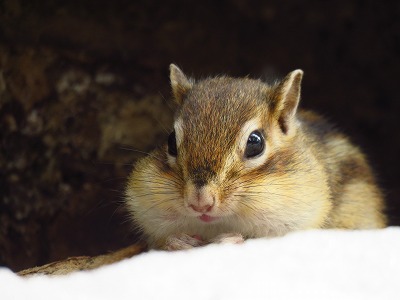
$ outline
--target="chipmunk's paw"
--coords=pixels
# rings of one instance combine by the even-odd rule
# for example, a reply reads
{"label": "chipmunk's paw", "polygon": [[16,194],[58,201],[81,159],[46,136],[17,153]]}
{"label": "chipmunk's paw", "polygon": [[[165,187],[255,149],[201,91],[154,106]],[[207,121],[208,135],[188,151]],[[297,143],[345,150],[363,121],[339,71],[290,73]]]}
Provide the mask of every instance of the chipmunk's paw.
{"label": "chipmunk's paw", "polygon": [[164,249],[169,251],[189,249],[200,246],[207,244],[198,236],[190,236],[186,234],[182,233],[178,234],[168,237],[165,244]]}
{"label": "chipmunk's paw", "polygon": [[210,240],[210,243],[215,243],[220,244],[224,243],[239,244],[244,242],[244,239],[242,235],[238,233],[226,233],[224,234],[218,235],[218,236]]}

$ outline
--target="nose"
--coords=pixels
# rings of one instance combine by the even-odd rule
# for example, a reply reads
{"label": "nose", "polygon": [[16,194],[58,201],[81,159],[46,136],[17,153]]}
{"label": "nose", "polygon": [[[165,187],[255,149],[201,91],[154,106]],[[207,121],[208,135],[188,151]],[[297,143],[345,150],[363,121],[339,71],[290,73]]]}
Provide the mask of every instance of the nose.
{"label": "nose", "polygon": [[198,188],[193,185],[188,190],[188,194],[186,199],[187,207],[188,209],[198,213],[202,213],[202,214],[206,213],[211,212],[216,205],[217,197],[216,193],[208,186],[203,186],[205,187]]}
{"label": "nose", "polygon": [[189,207],[195,211],[198,212],[203,213],[210,212],[212,209],[214,205],[215,204],[209,205],[211,204],[200,205],[202,204],[190,204]]}

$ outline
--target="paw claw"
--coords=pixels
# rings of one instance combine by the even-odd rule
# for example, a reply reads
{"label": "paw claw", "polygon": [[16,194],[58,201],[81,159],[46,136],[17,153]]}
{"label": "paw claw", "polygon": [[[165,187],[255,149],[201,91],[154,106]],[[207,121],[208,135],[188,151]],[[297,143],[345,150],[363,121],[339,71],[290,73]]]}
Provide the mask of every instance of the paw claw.
{"label": "paw claw", "polygon": [[204,245],[205,243],[201,238],[200,236],[196,235],[191,236],[181,233],[183,234],[179,234],[171,236],[167,238],[165,246],[163,247],[164,249],[169,251],[182,250],[190,249],[196,247]]}
{"label": "paw claw", "polygon": [[242,235],[238,233],[227,233],[219,235],[211,240],[209,241],[212,243],[222,244],[226,243],[235,244],[240,244],[244,242],[244,239]]}

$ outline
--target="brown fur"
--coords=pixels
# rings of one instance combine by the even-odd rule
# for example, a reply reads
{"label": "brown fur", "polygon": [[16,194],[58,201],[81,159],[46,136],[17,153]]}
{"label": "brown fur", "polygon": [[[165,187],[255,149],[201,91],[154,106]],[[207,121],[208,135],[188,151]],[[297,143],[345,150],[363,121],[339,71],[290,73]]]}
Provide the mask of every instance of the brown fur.
{"label": "brown fur", "polygon": [[[175,158],[168,155],[166,145],[138,163],[129,179],[126,202],[138,227],[143,231],[153,246],[163,247],[170,236],[182,234],[199,235],[206,241],[215,240],[218,235],[235,232],[245,237],[277,236],[295,230],[315,228],[344,228],[355,229],[384,227],[386,221],[383,212],[383,199],[370,168],[362,152],[343,135],[319,116],[311,112],[297,111],[300,95],[302,71],[297,70],[289,74],[284,80],[273,86],[269,86],[258,80],[244,78],[216,77],[197,82],[187,78],[178,67],[171,65],[171,81],[174,97],[179,106],[176,116],[175,126],[178,144],[178,154]],[[254,127],[261,132],[265,139],[265,151],[257,158],[248,159],[243,156],[247,131]],[[200,214],[192,211],[188,203],[203,191],[205,199],[215,199],[210,216],[219,218],[217,223],[205,224],[198,220]]]}

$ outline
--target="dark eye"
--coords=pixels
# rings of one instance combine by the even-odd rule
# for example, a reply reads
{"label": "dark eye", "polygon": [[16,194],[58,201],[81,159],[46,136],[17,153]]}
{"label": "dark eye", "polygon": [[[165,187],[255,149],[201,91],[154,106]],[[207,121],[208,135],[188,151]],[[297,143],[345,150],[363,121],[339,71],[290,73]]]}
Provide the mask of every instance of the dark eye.
{"label": "dark eye", "polygon": [[262,153],[264,149],[264,139],[262,134],[258,131],[253,131],[249,136],[248,138],[246,147],[245,152],[245,157],[248,158],[252,158]]}
{"label": "dark eye", "polygon": [[168,138],[168,153],[172,156],[177,156],[177,151],[176,138],[175,131],[172,131]]}

